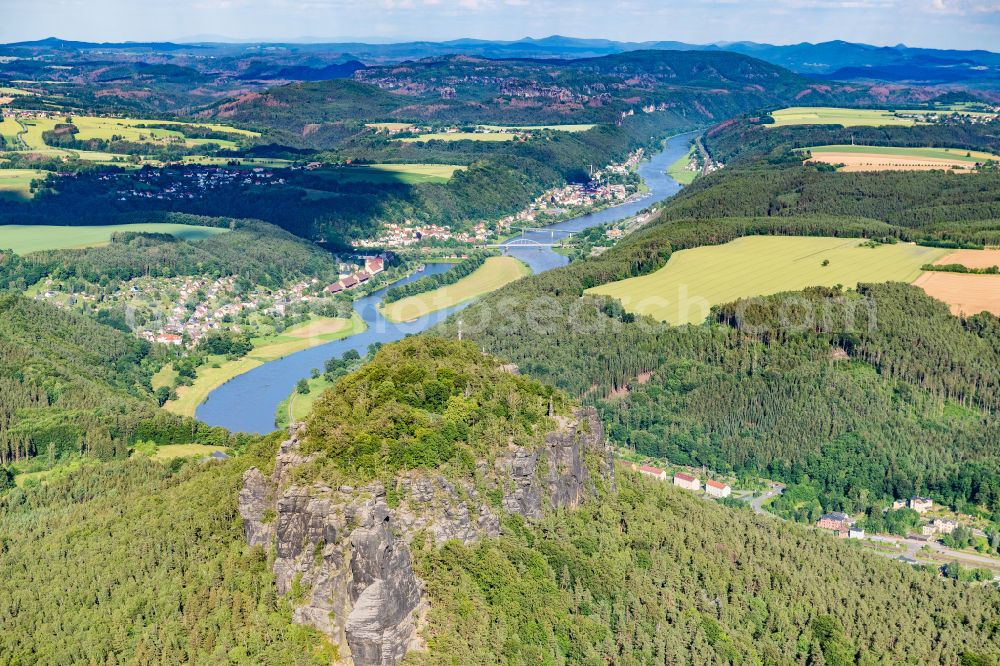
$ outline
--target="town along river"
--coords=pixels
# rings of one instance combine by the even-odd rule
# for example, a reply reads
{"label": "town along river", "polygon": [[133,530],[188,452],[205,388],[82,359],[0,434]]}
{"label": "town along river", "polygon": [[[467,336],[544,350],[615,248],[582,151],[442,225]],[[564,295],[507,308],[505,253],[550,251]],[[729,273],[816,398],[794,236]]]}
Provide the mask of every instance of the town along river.
{"label": "town along river", "polygon": [[[425,330],[465,307],[468,303],[432,313],[413,321],[401,323],[390,322],[383,317],[377,307],[388,287],[355,301],[355,309],[369,327],[364,332],[271,361],[231,380],[215,389],[197,409],[196,417],[206,423],[239,432],[267,433],[275,429],[275,414],[278,404],[289,396],[301,378],[308,377],[313,368],[322,369],[328,359],[341,356],[352,349],[364,355],[372,343],[388,343]],[[507,243],[502,251],[523,261],[536,273],[565,265],[569,259],[549,247],[519,245],[528,241],[549,244],[565,239],[568,234],[631,217],[652,204],[670,197],[681,189],[681,185],[665,173],[667,168],[687,152],[693,132],[669,139],[662,151],[640,165],[638,170],[650,193],[641,199],[556,224],[537,231],[528,231]],[[448,270],[449,264],[428,264],[423,270],[415,273],[399,284]]]}

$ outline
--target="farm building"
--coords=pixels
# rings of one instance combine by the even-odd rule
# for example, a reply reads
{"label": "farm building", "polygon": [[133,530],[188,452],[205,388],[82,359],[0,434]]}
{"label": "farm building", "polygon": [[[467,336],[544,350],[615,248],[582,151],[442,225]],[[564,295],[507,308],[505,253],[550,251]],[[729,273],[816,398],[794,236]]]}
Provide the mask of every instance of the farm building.
{"label": "farm building", "polygon": [[699,490],[701,487],[699,479],[684,473],[675,473],[673,480],[674,485],[690,490]]}
{"label": "farm building", "polygon": [[731,487],[727,484],[710,479],[705,481],[705,487],[706,493],[714,497],[723,498],[728,497],[731,493]]}
{"label": "farm building", "polygon": [[849,532],[855,521],[846,514],[839,512],[835,512],[822,515],[815,525],[820,528],[830,530],[837,536],[841,538],[845,538],[849,536]]}
{"label": "farm building", "polygon": [[652,477],[660,481],[664,481],[667,476],[666,471],[656,467],[647,465],[642,465],[639,469],[640,474]]}
{"label": "farm building", "polygon": [[848,533],[848,538],[855,539],[865,539],[865,530],[858,527],[850,527]]}

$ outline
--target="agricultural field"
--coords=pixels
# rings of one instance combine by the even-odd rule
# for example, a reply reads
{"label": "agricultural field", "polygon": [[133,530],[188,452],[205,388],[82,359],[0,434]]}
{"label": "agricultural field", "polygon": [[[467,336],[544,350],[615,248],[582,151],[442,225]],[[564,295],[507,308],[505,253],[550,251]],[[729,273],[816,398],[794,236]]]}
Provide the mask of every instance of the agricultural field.
{"label": "agricultural field", "polygon": [[933,263],[940,265],[958,264],[973,269],[982,269],[989,268],[993,266],[1000,266],[1000,249],[986,249],[980,250],[967,249],[953,251]]}
{"label": "agricultural field", "polygon": [[[48,175],[44,172],[27,169],[0,169],[0,197],[23,199],[31,198],[30,185],[33,179],[43,179]],[[4,227],[0,226],[0,247],[3,247],[3,231]]]}
{"label": "agricultural field", "polygon": [[[9,249],[20,255],[44,250],[95,247],[106,245],[110,240],[113,233],[126,231],[170,234],[186,240],[196,240],[220,233],[226,233],[229,229],[171,223],[139,223],[96,226],[5,225],[0,225],[0,248]],[[6,170],[0,170],[1,180]]]}
{"label": "agricultural field", "polygon": [[371,164],[328,168],[314,172],[319,175],[345,182],[396,183],[414,184],[427,183],[446,183],[456,171],[465,170],[465,166],[438,164]]}
{"label": "agricultural field", "polygon": [[493,291],[530,273],[530,269],[520,261],[511,256],[489,257],[484,264],[470,275],[452,284],[427,292],[408,297],[386,305],[383,309],[384,316],[391,321],[400,322],[415,320],[427,314],[456,305]]}
{"label": "agricultural field", "polygon": [[517,138],[517,134],[510,132],[442,132],[438,133],[432,133],[422,134],[416,137],[401,138],[396,140],[403,142],[423,142],[433,140],[450,141],[459,141],[464,140],[494,142],[505,141],[510,141]]}
{"label": "agricultural field", "polygon": [[588,293],[606,295],[619,299],[627,311],[648,316],[676,325],[701,323],[708,316],[711,306],[746,298],[815,286],[833,286],[839,284],[852,289],[859,282],[913,281],[921,274],[921,265],[934,262],[949,251],[903,243],[869,248],[856,238],[751,236],[721,245],[695,248],[674,253],[665,267],[651,274],[591,288]]}
{"label": "agricultural field", "polygon": [[197,408],[213,390],[235,377],[245,373],[270,361],[276,360],[297,352],[365,331],[366,323],[356,314],[352,319],[320,318],[288,329],[283,334],[253,339],[254,349],[245,357],[230,361],[222,357],[213,359],[220,367],[202,366],[197,371],[197,377],[191,386],[182,386],[177,389],[178,399],[165,404],[164,409],[176,414],[194,417]]}
{"label": "agricultural field", "polygon": [[957,316],[970,316],[985,311],[1000,316],[1000,275],[969,274],[927,271],[918,277],[912,284],[921,288],[929,295],[949,305],[951,312]]}
{"label": "agricultural field", "polygon": [[[952,111],[923,109],[913,110],[902,110],[856,109],[833,107],[790,107],[770,113],[776,122],[765,127],[777,127],[793,125],[840,125],[845,127],[858,126],[910,126],[923,123],[916,116],[947,115]],[[971,112],[967,115],[987,116],[992,114]]]}
{"label": "agricultural field", "polygon": [[19,136],[23,130],[22,126],[18,122],[12,118],[6,117],[0,118],[0,137],[2,137],[6,146],[9,148],[19,145]]}
{"label": "agricultural field", "polygon": [[[53,116],[38,115],[16,119],[5,118],[2,132],[6,137],[12,130],[16,134],[22,130],[13,127],[24,128],[21,137],[24,144],[23,149],[32,152],[57,154],[80,153],[81,159],[88,159],[87,155],[78,151],[69,151],[48,146],[43,140],[43,133],[54,129],[57,124],[64,123],[68,117],[80,131],[74,137],[79,140],[98,139],[109,140],[116,136],[126,141],[152,144],[174,142],[182,142],[188,147],[214,144],[226,149],[237,148],[237,139],[259,136],[258,133],[218,124],[206,123],[186,123],[145,119],[111,118],[90,116]],[[202,129],[226,133],[233,136],[232,140],[218,139],[186,138],[182,132],[170,129],[148,128],[142,125],[155,125],[180,126],[189,124]]]}
{"label": "agricultural field", "polygon": [[827,145],[808,148],[811,154],[810,161],[832,164],[843,164],[842,171],[920,170],[946,169],[972,171],[976,164],[991,160],[1000,160],[1000,156],[984,152],[961,149],[912,147],[856,146],[848,145]]}

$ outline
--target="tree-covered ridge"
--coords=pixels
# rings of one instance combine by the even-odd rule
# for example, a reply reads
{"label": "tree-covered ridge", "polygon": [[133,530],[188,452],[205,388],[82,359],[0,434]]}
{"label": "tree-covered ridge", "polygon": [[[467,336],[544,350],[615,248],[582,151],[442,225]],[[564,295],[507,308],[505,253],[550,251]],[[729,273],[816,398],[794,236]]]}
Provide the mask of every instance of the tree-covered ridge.
{"label": "tree-covered ridge", "polygon": [[854,144],[864,146],[892,146],[958,148],[1000,154],[1000,122],[927,124],[904,127],[885,126],[879,127],[859,126],[851,127],[808,125],[777,127],[751,123],[742,118],[725,122],[713,128],[706,134],[705,145],[714,158],[728,164],[732,162],[745,163],[786,150],[822,145]]}
{"label": "tree-covered ridge", "polygon": [[511,373],[471,344],[439,338],[409,338],[381,349],[368,364],[341,379],[318,400],[308,421],[303,453],[321,452],[316,465],[332,474],[345,474],[365,480],[376,478],[391,480],[397,471],[418,468],[448,468],[461,475],[472,476],[477,459],[489,458],[511,443],[523,446],[539,444],[545,432],[556,427],[546,419],[554,410],[565,414],[568,405],[564,395],[534,380]]}
{"label": "tree-covered ridge", "polygon": [[457,663],[800,664],[996,663],[1000,598],[993,588],[966,586],[890,562],[877,555],[797,526],[714,505],[666,484],[639,479],[619,470],[618,492],[572,511],[549,515],[538,526],[508,520],[502,538],[468,546],[453,543],[417,554],[416,562],[432,598],[428,654],[412,653],[407,660],[417,664]]}
{"label": "tree-covered ridge", "polygon": [[87,466],[65,479],[28,490],[14,489],[0,496],[0,626],[0,662],[12,664],[114,663],[123,664],[186,663],[254,663],[312,665],[329,664],[333,655],[314,631],[291,623],[291,609],[276,596],[265,553],[247,549],[243,543],[236,500],[243,470],[253,464],[266,465],[273,459],[273,442],[258,459],[253,453],[224,465],[190,463],[177,470],[144,458]]}
{"label": "tree-covered ridge", "polygon": [[110,279],[123,281],[142,276],[170,277],[194,275],[216,278],[235,274],[254,284],[277,288],[291,280],[306,277],[335,278],[337,274],[335,263],[328,252],[311,243],[269,224],[253,220],[236,220],[225,218],[204,218],[181,215],[169,215],[163,219],[173,222],[206,224],[230,227],[231,231],[196,240],[185,240],[162,234],[118,233],[106,246],[83,249],[55,250],[34,253],[27,257],[22,284],[30,284],[43,274],[59,279],[76,278],[105,285]]}
{"label": "tree-covered ridge", "polygon": [[[721,506],[619,468],[616,486],[575,509],[552,512],[533,524],[513,515],[504,519],[500,536],[465,546],[454,540],[437,547],[419,536],[409,545],[429,601],[424,651],[410,652],[406,663],[600,663],[781,664],[995,663],[1000,597],[993,587],[971,586],[901,565],[796,525]],[[270,553],[245,546],[236,500],[244,472],[252,466],[270,474],[280,436],[274,434],[225,463],[161,465],[141,458],[85,467],[55,483],[0,495],[0,623],[0,657],[14,663],[214,663],[327,664],[337,656],[318,633],[291,623],[295,592],[285,599],[275,595]],[[556,390],[504,372],[497,362],[466,343],[424,337],[388,346],[329,393],[327,415],[309,426],[329,428],[303,449],[319,455],[325,483],[359,478],[355,459],[338,454],[339,446],[367,430],[372,439],[400,437],[414,448],[408,432],[432,419],[445,432],[458,405],[478,404],[451,460],[419,460],[416,466],[461,469],[462,454],[524,441],[545,421],[551,399],[559,413],[569,406]],[[374,400],[380,390],[390,410],[379,411]]]}
{"label": "tree-covered ridge", "polygon": [[157,411],[149,380],[160,364],[157,349],[146,342],[99,323],[86,316],[7,293],[0,293],[0,465],[45,453],[53,460],[70,453],[88,453],[103,459],[128,456],[130,446],[139,440],[160,443],[208,442],[229,444],[231,437],[226,431]]}
{"label": "tree-covered ridge", "polygon": [[701,180],[686,189],[664,211],[660,221],[752,216],[789,217],[805,215],[838,215],[870,218],[905,228],[892,234],[904,240],[928,239],[983,244],[1000,244],[1000,172],[965,174],[960,177],[943,172],[890,171],[869,173],[859,172],[823,172],[815,168],[790,165],[783,168],[766,167],[758,164],[750,167],[726,169]]}
{"label": "tree-covered ridge", "polygon": [[[820,479],[822,507],[866,510],[911,491],[930,493],[967,510],[995,514],[1000,507],[996,489],[1000,476],[995,419],[998,398],[995,317],[985,314],[964,322],[947,315],[947,309],[912,286],[870,287],[881,309],[876,330],[836,336],[837,329],[810,332],[769,345],[728,326],[674,327],[634,317],[608,298],[581,297],[588,287],[650,272],[666,264],[674,250],[724,242],[749,234],[921,237],[934,222],[938,239],[976,237],[976,229],[996,227],[994,208],[1000,181],[993,175],[950,177],[932,174],[823,174],[801,167],[757,165],[723,170],[686,189],[647,227],[600,256],[511,284],[462,312],[465,333],[489,351],[518,364],[521,370],[599,405],[612,438],[648,455],[665,455],[672,460],[787,480]],[[789,206],[808,201],[782,215],[769,214],[768,204],[789,191]],[[832,366],[839,345],[855,360],[846,369]],[[449,335],[458,333],[454,322],[443,329]],[[736,217],[750,210],[763,217]],[[829,216],[865,213],[867,218]],[[645,385],[635,380],[639,375],[651,377]],[[805,208],[814,215],[792,214]]]}

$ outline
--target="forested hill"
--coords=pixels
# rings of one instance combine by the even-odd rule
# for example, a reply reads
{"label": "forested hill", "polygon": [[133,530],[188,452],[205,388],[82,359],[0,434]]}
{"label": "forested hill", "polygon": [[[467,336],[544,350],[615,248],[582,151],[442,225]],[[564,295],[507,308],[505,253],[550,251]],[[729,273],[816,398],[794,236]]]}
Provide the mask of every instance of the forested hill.
{"label": "forested hill", "polygon": [[[278,665],[327,665],[346,656],[319,632],[293,623],[344,623],[344,612],[307,616],[317,602],[308,591],[318,584],[323,599],[350,592],[327,581],[378,575],[380,583],[397,580],[409,566],[419,577],[427,612],[419,621],[424,648],[409,652],[406,663],[623,664],[987,664],[995,663],[1000,594],[992,587],[967,585],[902,565],[810,530],[718,504],[619,467],[613,490],[589,458],[593,484],[579,504],[526,519],[505,509],[504,490],[485,490],[484,479],[503,469],[475,464],[479,456],[505,456],[518,447],[534,446],[571,406],[561,392],[511,373],[468,343],[415,338],[383,348],[371,363],[345,378],[344,394],[327,393],[300,452],[287,450],[277,464],[278,435],[266,437],[226,462],[159,464],[141,457],[84,468],[44,485],[0,493],[0,656],[13,663],[262,663]],[[406,528],[422,529],[448,501],[491,503],[485,514],[499,516],[498,536],[436,543],[425,534],[395,544],[412,558],[365,546],[413,493],[425,496]],[[282,535],[279,551],[245,546],[242,512],[246,479],[273,472],[288,494],[257,526]],[[346,532],[359,556],[347,565],[335,555]],[[337,519],[339,510],[359,509],[384,511],[377,524],[362,523],[364,512]],[[367,585],[380,599],[398,599],[406,592],[401,587]],[[372,498],[367,481],[378,477],[390,490]],[[334,576],[317,579],[303,574],[321,565]],[[292,581],[285,594],[276,592],[276,575]],[[329,517],[330,522],[295,522],[308,515]],[[357,491],[359,504],[335,504]],[[368,575],[365,561],[379,562],[379,571]],[[599,432],[579,433],[600,445]],[[379,663],[353,653],[354,663]],[[276,571],[276,560],[295,567]],[[462,514],[449,512],[460,526]]]}
{"label": "forested hill", "polygon": [[[671,327],[627,314],[617,302],[583,294],[586,288],[657,270],[680,249],[719,244],[747,235],[803,235],[857,237],[957,245],[1000,243],[1000,177],[995,173],[956,175],[939,172],[832,173],[801,165],[801,158],[780,152],[721,169],[682,191],[650,225],[599,256],[509,285],[462,312],[464,335],[533,375],[598,405],[614,442],[674,462],[739,473],[757,474],[804,486],[811,500],[801,518],[815,518],[825,510],[879,513],[892,499],[922,492],[964,511],[1000,520],[1000,456],[996,414],[1000,401],[997,318],[986,313],[963,321],[949,315],[946,307],[910,285],[866,286],[861,292],[829,291],[817,297],[827,307],[839,308],[862,296],[872,301],[880,314],[876,332],[821,327],[791,336],[748,336],[733,325],[724,306],[703,326]],[[839,349],[847,352],[849,362],[834,362]],[[452,322],[442,332],[457,334]],[[809,293],[791,296],[811,302]]]}
{"label": "forested hill", "polygon": [[[641,113],[643,107],[687,119],[693,125],[706,124],[750,109],[791,102],[806,95],[813,104],[849,101],[872,101],[866,89],[820,83],[747,56],[722,52],[641,51],[579,60],[497,60],[456,56],[415,61],[396,66],[372,67],[356,72],[355,79],[292,84],[252,93],[213,106],[200,115],[295,133],[324,131],[324,124],[379,120],[417,122],[536,124],[619,122],[623,113]],[[903,99],[910,93],[902,88],[891,93]]]}
{"label": "forested hill", "polygon": [[8,293],[0,293],[0,468],[13,461],[44,454],[54,459],[76,453],[88,453],[104,460],[127,456],[131,445],[140,440],[173,443],[205,440],[218,442],[230,440],[228,433],[158,411],[149,381],[158,364],[152,345],[84,316]]}

